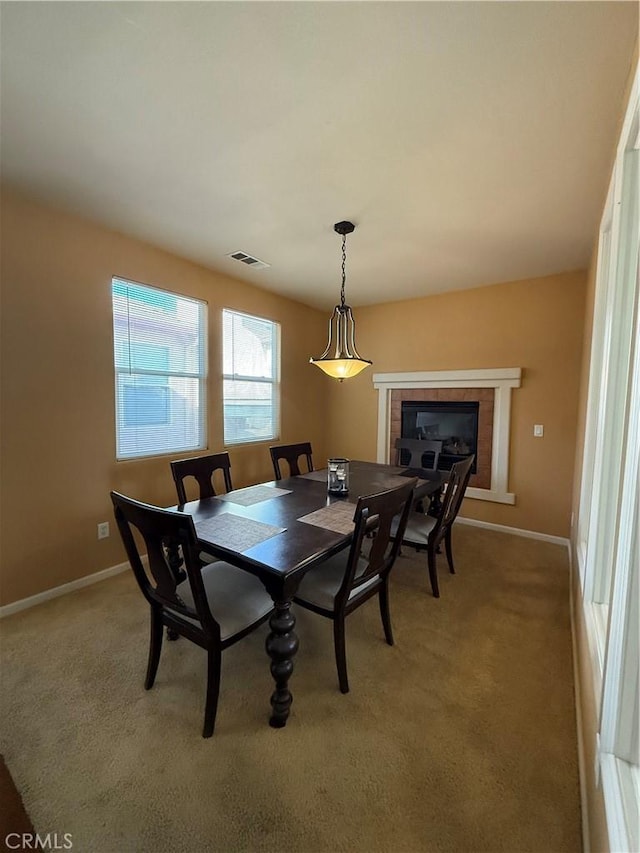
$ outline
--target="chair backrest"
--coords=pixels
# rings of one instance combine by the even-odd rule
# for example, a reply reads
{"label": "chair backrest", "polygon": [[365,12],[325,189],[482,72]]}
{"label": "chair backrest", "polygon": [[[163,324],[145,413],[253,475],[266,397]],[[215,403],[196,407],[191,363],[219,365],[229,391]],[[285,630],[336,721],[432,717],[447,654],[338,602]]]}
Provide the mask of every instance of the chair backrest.
{"label": "chair backrest", "polygon": [[[111,495],[115,517],[130,564],[143,595],[152,606],[169,607],[174,613],[189,619],[196,619],[208,633],[220,637],[220,628],[212,615],[208,604],[202,577],[196,533],[192,516],[179,512],[166,510],[136,501],[112,490]],[[185,604],[176,590],[180,580],[172,566],[172,556],[178,549],[187,573],[196,609]],[[145,569],[133,530],[138,531],[144,543],[150,571]]]}
{"label": "chair backrest", "polygon": [[432,534],[439,539],[453,523],[458,513],[470,478],[475,455],[472,454],[459,462],[453,464],[449,476],[437,524]]}
{"label": "chair backrest", "polygon": [[312,458],[312,448],[309,442],[288,445],[274,446],[269,448],[274,470],[276,480],[282,479],[283,475],[279,464],[281,460],[285,460],[288,464],[289,470],[289,476],[297,476],[302,473],[299,466],[299,458],[306,457],[307,471],[310,472],[314,470]]}
{"label": "chair backrest", "polygon": [[[407,480],[406,484],[375,494],[359,497],[354,516],[355,530],[349,553],[344,580],[336,597],[336,607],[340,607],[356,595],[369,589],[376,590],[389,573],[399,552],[413,500],[413,492],[418,481],[414,478]],[[399,515],[398,531],[394,539],[390,539],[393,521]],[[365,565],[364,571],[359,572],[364,560]]]}
{"label": "chair backrest", "polygon": [[218,470],[222,470],[224,478],[225,489],[228,493],[233,489],[230,471],[230,459],[227,451],[216,454],[174,461],[170,463],[178,497],[178,503],[182,505],[188,501],[184,484],[184,480],[190,476],[196,479],[199,489],[199,498],[203,499],[215,496],[216,492],[213,481],[213,474]]}
{"label": "chair backrest", "polygon": [[[407,450],[410,455],[409,467],[414,468],[421,468],[437,470],[439,459],[443,444],[443,440],[417,439],[399,438],[395,440],[396,456],[396,465],[401,465],[402,454],[402,450]],[[433,453],[433,461],[431,465],[423,464],[422,458],[424,453]]]}

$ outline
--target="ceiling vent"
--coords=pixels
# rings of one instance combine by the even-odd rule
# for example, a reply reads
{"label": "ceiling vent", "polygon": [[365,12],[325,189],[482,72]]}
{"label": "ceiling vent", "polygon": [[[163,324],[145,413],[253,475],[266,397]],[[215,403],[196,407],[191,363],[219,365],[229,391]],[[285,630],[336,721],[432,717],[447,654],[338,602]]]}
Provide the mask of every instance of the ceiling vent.
{"label": "ceiling vent", "polygon": [[231,258],[255,269],[262,269],[270,267],[271,265],[241,251],[235,251],[237,252],[230,253],[226,256]]}

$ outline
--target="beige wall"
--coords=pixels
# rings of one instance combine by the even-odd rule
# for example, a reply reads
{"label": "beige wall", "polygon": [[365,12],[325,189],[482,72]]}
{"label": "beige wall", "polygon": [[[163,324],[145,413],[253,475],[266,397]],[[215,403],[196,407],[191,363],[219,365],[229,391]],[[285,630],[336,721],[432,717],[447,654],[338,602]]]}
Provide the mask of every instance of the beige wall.
{"label": "beige wall", "polygon": [[[209,449],[222,450],[222,424],[219,331],[221,307],[230,307],[272,318],[282,324],[282,441],[311,439],[318,464],[330,454],[375,460],[377,400],[372,384],[372,371],[522,366],[524,382],[513,398],[510,487],[517,495],[516,507],[466,500],[463,512],[470,517],[560,536],[568,535],[584,298],[585,275],[581,272],[357,309],[359,348],[374,360],[374,368],[341,385],[308,366],[308,354],[323,347],[327,315],[203,268],[122,235],[40,205],[7,191],[3,194],[2,325],[2,604],[17,600],[118,563],[124,558],[117,536],[97,542],[96,523],[112,518],[108,494],[111,488],[157,504],[172,504],[173,492],[167,457],[116,463],[110,281],[114,274],[208,300],[209,308],[210,375],[209,386]],[[239,486],[269,478],[271,473],[266,444],[231,449],[234,483]],[[545,438],[533,439],[533,422],[545,424]]]}
{"label": "beige wall", "polygon": [[[515,507],[466,498],[461,515],[480,520],[565,537],[569,536],[577,408],[582,346],[586,274],[580,271],[533,280],[513,282],[355,310],[359,353],[374,360],[373,368],[344,384],[332,383],[330,411],[329,444],[334,452],[355,458],[376,460],[377,394],[371,381],[374,372],[520,367],[523,371],[522,387],[513,390],[509,489],[517,495]],[[544,424],[544,438],[533,438],[533,423]]]}
{"label": "beige wall", "polygon": [[[168,457],[116,463],[111,300],[111,277],[117,275],[207,300],[209,329],[209,449],[222,450],[220,327],[223,306],[274,319],[282,326],[282,441],[311,440],[320,459],[328,454],[324,428],[329,383],[308,361],[309,355],[324,346],[326,315],[231,278],[217,274],[145,244],[31,202],[7,190],[2,196],[2,423],[1,520],[2,572],[0,603],[5,604],[122,562],[125,557],[113,524],[110,539],[97,541],[96,523],[114,518],[108,494],[111,489],[166,506],[175,500]],[[272,477],[267,443],[230,450],[234,485],[240,486]]]}
{"label": "beige wall", "polygon": [[[514,392],[510,488],[518,494],[516,507],[466,500],[466,516],[562,536],[568,535],[585,276],[578,272],[534,281],[500,285],[357,310],[359,347],[374,360],[374,368],[341,385],[308,365],[308,354],[324,347],[327,315],[206,269],[145,244],[5,191],[2,200],[2,578],[0,601],[5,604],[119,563],[124,556],[117,536],[98,542],[96,523],[113,518],[108,497],[110,488],[158,504],[172,504],[174,493],[166,457],[116,463],[110,282],[113,274],[208,300],[210,365],[209,392],[209,450],[222,450],[222,424],[219,329],[221,308],[230,307],[271,318],[282,324],[282,441],[311,440],[319,464],[330,454],[375,460],[377,403],[372,384],[372,371],[522,366],[523,387]],[[239,486],[265,479],[272,475],[266,444],[231,449],[234,483]],[[545,424],[545,439],[532,438],[533,422]]]}

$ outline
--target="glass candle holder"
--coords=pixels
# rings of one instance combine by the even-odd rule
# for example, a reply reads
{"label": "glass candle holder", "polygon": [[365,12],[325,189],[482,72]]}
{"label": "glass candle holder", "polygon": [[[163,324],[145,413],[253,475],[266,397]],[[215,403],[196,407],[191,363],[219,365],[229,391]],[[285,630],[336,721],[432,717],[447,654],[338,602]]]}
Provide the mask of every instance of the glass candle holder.
{"label": "glass candle holder", "polygon": [[338,495],[347,495],[349,490],[349,460],[344,458],[332,458],[328,460],[328,493]]}

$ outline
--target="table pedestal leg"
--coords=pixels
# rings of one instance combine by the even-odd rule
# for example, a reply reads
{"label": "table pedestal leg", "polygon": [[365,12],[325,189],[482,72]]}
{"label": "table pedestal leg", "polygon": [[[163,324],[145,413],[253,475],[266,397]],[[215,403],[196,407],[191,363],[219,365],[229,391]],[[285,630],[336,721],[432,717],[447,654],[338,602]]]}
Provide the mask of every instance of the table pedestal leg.
{"label": "table pedestal leg", "polygon": [[271,659],[271,672],[275,682],[275,690],[270,699],[273,711],[270,720],[270,725],[277,728],[285,727],[292,701],[292,696],[288,688],[288,682],[293,670],[293,658],[298,650],[299,640],[294,631],[296,621],[295,616],[291,609],[291,600],[285,600],[275,601],[275,608],[269,622],[271,631],[266,640],[266,649]]}

